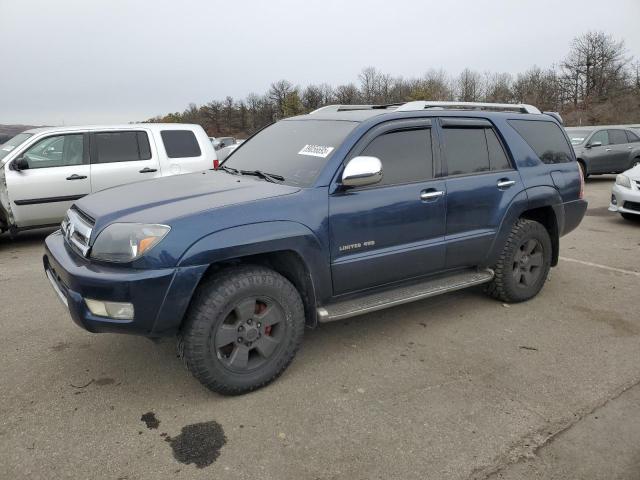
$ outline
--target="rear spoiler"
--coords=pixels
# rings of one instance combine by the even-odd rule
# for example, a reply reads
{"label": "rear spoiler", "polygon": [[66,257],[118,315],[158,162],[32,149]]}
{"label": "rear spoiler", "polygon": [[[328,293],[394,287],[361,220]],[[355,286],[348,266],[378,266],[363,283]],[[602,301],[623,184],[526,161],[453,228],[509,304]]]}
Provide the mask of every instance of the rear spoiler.
{"label": "rear spoiler", "polygon": [[560,124],[560,125],[564,125],[563,120],[561,116],[558,112],[552,112],[544,111],[543,114],[546,114],[556,119]]}

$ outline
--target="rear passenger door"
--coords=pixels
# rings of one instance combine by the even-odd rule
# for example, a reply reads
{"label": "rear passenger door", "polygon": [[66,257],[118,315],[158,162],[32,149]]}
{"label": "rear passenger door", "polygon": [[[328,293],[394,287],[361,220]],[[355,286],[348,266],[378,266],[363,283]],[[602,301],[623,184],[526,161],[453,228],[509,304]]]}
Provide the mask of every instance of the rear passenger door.
{"label": "rear passenger door", "polygon": [[444,267],[444,238],[446,198],[444,180],[435,179],[437,151],[432,134],[431,121],[422,119],[388,122],[367,133],[354,148],[347,159],[360,155],[377,157],[382,161],[383,177],[380,183],[371,186],[345,189],[339,187],[329,196],[329,222],[332,274],[334,293],[338,295],[437,272]]}
{"label": "rear passenger door", "polygon": [[612,129],[608,131],[612,150],[611,152],[611,172],[621,172],[629,168],[629,162],[630,150],[628,147],[628,143],[627,136],[624,130],[620,129]]}
{"label": "rear passenger door", "polygon": [[90,133],[91,155],[91,191],[96,192],[111,187],[142,180],[150,179],[161,176],[161,172],[157,154],[153,151],[149,141],[149,137],[147,131],[104,131]]}
{"label": "rear passenger door", "polygon": [[458,118],[447,117],[440,119],[440,134],[446,180],[447,204],[446,233],[446,265],[447,269],[481,264],[486,257],[507,208],[513,199],[523,188],[519,173],[513,167],[497,131],[489,121],[484,119]]}
{"label": "rear passenger door", "polygon": [[192,130],[176,130],[162,130],[160,134],[166,155],[166,161],[169,167],[163,169],[163,175],[173,175],[200,171],[213,168],[213,154],[208,159],[203,149],[213,150],[209,140],[203,134],[201,139],[205,144],[201,146],[196,136]]}

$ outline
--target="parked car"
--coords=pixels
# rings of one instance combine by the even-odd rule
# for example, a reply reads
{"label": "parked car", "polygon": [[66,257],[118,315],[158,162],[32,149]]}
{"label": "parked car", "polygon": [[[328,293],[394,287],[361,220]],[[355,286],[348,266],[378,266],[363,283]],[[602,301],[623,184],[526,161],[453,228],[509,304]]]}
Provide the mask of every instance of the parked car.
{"label": "parked car", "polygon": [[218,160],[221,162],[225,160],[227,156],[241,144],[245,140],[239,140],[233,137],[219,137],[214,144],[218,156]]}
{"label": "parked car", "polygon": [[630,128],[614,127],[570,127],[566,129],[585,177],[594,174],[620,173],[640,163],[640,136]]}
{"label": "parked car", "polygon": [[609,211],[620,213],[623,218],[636,221],[640,220],[640,165],[636,165],[635,167],[626,171],[621,174],[617,175],[615,183],[612,189],[611,202],[609,207]]}
{"label": "parked car", "polygon": [[264,386],[280,375],[293,359],[305,328],[484,283],[489,294],[503,302],[522,302],[538,294],[559,254],[559,238],[579,225],[588,206],[583,198],[583,182],[570,142],[557,120],[532,106],[418,101],[398,106],[332,106],[275,123],[253,136],[216,170],[105,190],[75,202],[58,231],[47,237],[43,266],[52,286],[78,325],[92,332],[134,333],[151,337],[178,336],[178,350],[190,370],[207,388],[226,394],[238,394]]}
{"label": "parked car", "polygon": [[0,233],[7,230],[14,234],[21,230],[59,224],[73,202],[90,193],[126,183],[213,168],[216,154],[203,129],[197,125],[175,124],[129,124],[127,125],[71,127],[51,127],[28,130],[14,137],[0,147]]}

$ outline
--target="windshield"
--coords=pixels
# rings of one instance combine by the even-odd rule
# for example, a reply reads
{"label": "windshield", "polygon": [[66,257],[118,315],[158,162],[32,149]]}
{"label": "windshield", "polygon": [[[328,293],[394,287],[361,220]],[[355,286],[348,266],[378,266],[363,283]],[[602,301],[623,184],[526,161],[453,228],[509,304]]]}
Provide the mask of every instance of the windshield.
{"label": "windshield", "polygon": [[300,186],[310,186],[324,167],[327,161],[352,130],[357,126],[357,122],[343,121],[311,120],[283,120],[264,129],[233,151],[223,165],[239,170],[260,170],[267,173],[284,177],[284,183]]}
{"label": "windshield", "polygon": [[4,159],[11,151],[24,142],[33,135],[26,133],[22,133],[15,136],[0,146],[0,161]]}
{"label": "windshield", "polygon": [[570,139],[572,145],[578,145],[584,142],[591,132],[592,131],[586,130],[568,130],[567,133]]}

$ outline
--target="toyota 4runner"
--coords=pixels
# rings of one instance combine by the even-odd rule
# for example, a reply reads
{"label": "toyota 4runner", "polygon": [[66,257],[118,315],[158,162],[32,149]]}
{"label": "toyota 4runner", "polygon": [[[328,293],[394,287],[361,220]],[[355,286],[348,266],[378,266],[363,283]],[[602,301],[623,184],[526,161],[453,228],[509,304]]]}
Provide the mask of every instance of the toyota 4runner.
{"label": "toyota 4runner", "polygon": [[209,389],[226,394],[238,394],[264,386],[280,375],[291,362],[301,342],[305,328],[484,283],[487,293],[504,302],[522,302],[541,291],[551,267],[558,263],[559,238],[577,227],[584,215],[583,182],[572,147],[557,117],[527,105],[462,103],[416,101],[400,105],[330,106],[268,126],[237,148],[216,170],[146,181],[106,190],[81,199],[70,208],[60,230],[47,237],[44,267],[48,279],[76,323],[91,332],[133,333],[150,337],[177,336],[179,353],[193,375]]}

